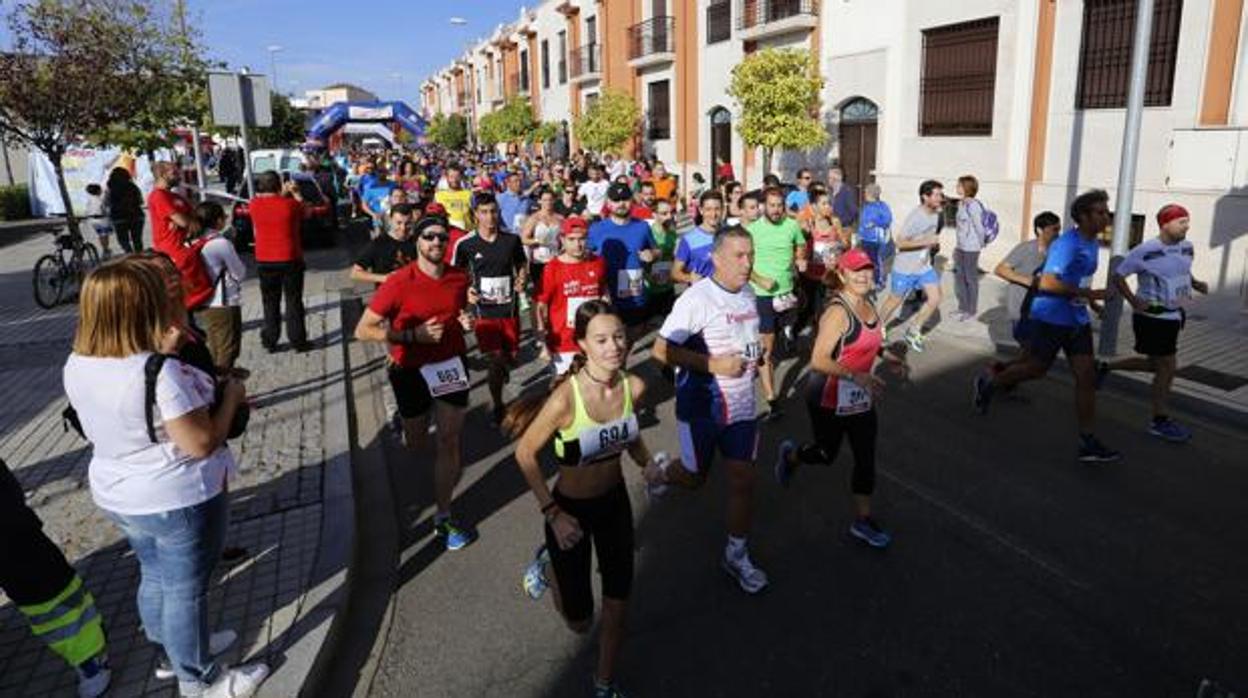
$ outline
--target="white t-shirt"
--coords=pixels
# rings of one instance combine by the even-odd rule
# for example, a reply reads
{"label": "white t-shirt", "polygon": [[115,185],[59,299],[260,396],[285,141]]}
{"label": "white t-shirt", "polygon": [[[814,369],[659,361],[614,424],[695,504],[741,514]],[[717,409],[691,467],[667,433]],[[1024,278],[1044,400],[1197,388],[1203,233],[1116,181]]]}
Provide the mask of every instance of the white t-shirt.
{"label": "white t-shirt", "polygon": [[1129,252],[1117,269],[1118,274],[1125,277],[1135,274],[1138,279],[1137,295],[1148,304],[1170,309],[1166,312],[1149,315],[1162,319],[1181,320],[1178,310],[1191,298],[1191,267],[1194,256],[1194,246],[1186,239],[1172,245],[1164,244],[1160,238],[1153,238],[1138,245]]}
{"label": "white t-shirt", "polygon": [[170,439],[162,423],[211,404],[215,395],[212,377],[174,358],[167,359],[158,377],[153,419],[158,443],[154,444],[148,438],[145,415],[145,363],[150,353],[146,352],[123,358],[86,357],[71,353],[63,371],[64,388],[93,447],[88,475],[93,499],[100,508],[120,514],[139,515],[167,512],[199,504],[221,493],[227,478],[236,468],[232,452],[224,445],[207,458],[196,459],[181,451]]}
{"label": "white t-shirt", "polygon": [[609,181],[604,179],[597,182],[591,180],[582,183],[578,189],[578,196],[586,198],[587,202],[585,212],[589,215],[596,215],[601,212],[606,203],[607,192],[610,185]]}
{"label": "white t-shirt", "polygon": [[246,274],[246,267],[230,240],[217,236],[204,245],[201,253],[211,279],[216,282],[224,270],[225,273],[221,283],[215,285],[214,295],[208,307],[237,307],[241,305],[241,283]]}

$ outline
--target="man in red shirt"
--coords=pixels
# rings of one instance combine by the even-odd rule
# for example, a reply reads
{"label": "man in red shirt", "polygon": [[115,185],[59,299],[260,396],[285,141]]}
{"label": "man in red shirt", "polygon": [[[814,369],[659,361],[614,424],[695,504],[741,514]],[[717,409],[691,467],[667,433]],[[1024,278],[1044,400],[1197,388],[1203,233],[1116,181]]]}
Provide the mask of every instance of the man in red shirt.
{"label": "man in red shirt", "polygon": [[580,351],[575,338],[575,319],[577,310],[586,301],[596,299],[609,300],[605,261],[589,251],[587,242],[588,224],[583,218],[573,216],[564,220],[561,230],[562,253],[545,266],[540,291],[536,298],[537,306],[535,335],[545,340],[542,350],[542,358],[552,363],[555,375],[560,375],[568,370],[576,353]]}
{"label": "man in red shirt", "polygon": [[254,248],[263,306],[262,345],[271,353],[276,352],[281,333],[282,299],[284,294],[286,309],[286,335],[295,350],[302,353],[312,348],[312,344],[307,341],[303,300],[304,268],[301,234],[302,202],[297,186],[292,182],[283,183],[276,171],[261,172],[256,178],[256,193],[249,205],[255,240]]}
{"label": "man in red shirt", "polygon": [[183,245],[189,234],[197,232],[200,226],[194,216],[190,202],[184,197],[174,191],[181,183],[181,174],[179,168],[172,162],[158,162],[153,165],[154,188],[147,198],[147,203],[151,224],[154,249],[169,255],[172,250]]}
{"label": "man in red shirt", "polygon": [[409,448],[422,450],[429,445],[428,422],[431,409],[436,420],[435,493],[436,504],[435,529],[448,550],[459,550],[475,540],[476,533],[451,521],[450,510],[454,488],[461,475],[461,433],[471,385],[465,361],[466,345],[463,333],[474,329],[474,318],[467,312],[470,284],[468,273],[447,264],[449,234],[444,219],[427,216],[417,223],[414,232],[417,248],[417,260],[389,274],[375,294],[354,332],[359,341],[387,342],[390,346],[388,371]]}

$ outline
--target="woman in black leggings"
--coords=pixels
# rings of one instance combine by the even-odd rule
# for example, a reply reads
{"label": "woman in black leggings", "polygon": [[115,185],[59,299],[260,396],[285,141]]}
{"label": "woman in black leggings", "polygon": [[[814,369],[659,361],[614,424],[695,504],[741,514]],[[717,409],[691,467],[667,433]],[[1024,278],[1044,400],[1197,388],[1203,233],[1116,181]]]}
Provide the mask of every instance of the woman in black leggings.
{"label": "woman in black leggings", "polygon": [[873,267],[870,257],[862,249],[853,249],[842,254],[835,269],[829,269],[825,277],[830,299],[821,316],[810,363],[812,370],[807,379],[805,394],[815,441],[799,446],[790,439],[780,445],[775,471],[778,482],[787,487],[799,465],[829,464],[835,459],[843,439],[848,436],[854,460],[851,482],[857,516],[850,528],[850,534],[875,548],[886,548],[892,537],[871,517],[871,499],[875,484],[875,458],[878,427],[874,404],[883,390],[883,382],[871,372],[877,357],[884,357],[903,375],[906,368],[902,360],[884,349],[880,317],[867,297],[873,286]]}

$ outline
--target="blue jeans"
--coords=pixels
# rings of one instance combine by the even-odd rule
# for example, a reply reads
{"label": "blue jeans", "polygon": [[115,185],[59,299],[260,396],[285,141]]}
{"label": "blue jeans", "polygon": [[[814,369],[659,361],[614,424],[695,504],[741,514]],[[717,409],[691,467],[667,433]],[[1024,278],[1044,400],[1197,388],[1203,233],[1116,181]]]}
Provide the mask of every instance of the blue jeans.
{"label": "blue jeans", "polygon": [[885,271],[885,263],[891,258],[893,250],[891,242],[882,245],[881,243],[872,241],[863,241],[859,244],[873,262],[874,283],[877,288],[882,288]]}
{"label": "blue jeans", "polygon": [[155,514],[131,515],[106,512],[125,534],[139,561],[141,578],[137,594],[137,606],[147,639],[163,647],[178,678],[182,695],[199,693],[218,676],[219,667],[213,662],[209,648],[207,593],[210,576],[223,548],[228,518],[227,496],[225,492],[194,506]]}

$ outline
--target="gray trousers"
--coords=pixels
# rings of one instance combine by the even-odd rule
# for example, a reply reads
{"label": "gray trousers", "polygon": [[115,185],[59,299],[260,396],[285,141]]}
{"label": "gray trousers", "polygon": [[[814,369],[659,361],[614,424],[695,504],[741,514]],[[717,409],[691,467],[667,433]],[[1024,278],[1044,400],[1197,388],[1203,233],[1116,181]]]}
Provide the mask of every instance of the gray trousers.
{"label": "gray trousers", "polygon": [[954,260],[956,266],[954,284],[955,294],[958,304],[958,308],[961,312],[971,315],[977,314],[979,289],[978,268],[979,250],[974,252],[954,249]]}

